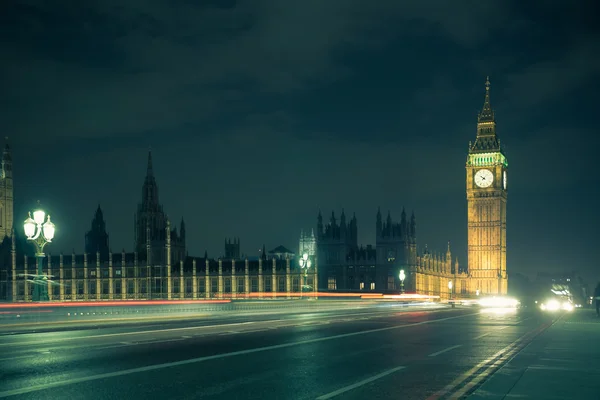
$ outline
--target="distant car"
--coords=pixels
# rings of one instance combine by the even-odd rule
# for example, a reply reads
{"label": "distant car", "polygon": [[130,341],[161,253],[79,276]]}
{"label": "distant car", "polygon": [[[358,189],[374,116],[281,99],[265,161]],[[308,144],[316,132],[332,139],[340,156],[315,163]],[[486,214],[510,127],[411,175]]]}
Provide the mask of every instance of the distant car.
{"label": "distant car", "polygon": [[567,299],[555,298],[551,298],[544,301],[540,304],[540,308],[542,311],[551,312],[564,311],[571,312],[575,307],[571,301]]}

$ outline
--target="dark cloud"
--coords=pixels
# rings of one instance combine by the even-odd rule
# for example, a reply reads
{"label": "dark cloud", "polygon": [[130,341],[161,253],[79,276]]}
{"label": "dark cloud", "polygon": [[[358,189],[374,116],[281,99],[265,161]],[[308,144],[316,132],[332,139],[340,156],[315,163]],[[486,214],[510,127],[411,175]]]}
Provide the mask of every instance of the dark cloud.
{"label": "dark cloud", "polygon": [[[294,246],[300,228],[312,227],[317,209],[357,211],[362,242],[373,242],[374,214],[378,205],[398,216],[403,205],[418,212],[420,243],[443,249],[450,238],[464,261],[465,236],[464,165],[468,141],[475,138],[476,113],[482,105],[484,76],[492,78],[492,103],[497,112],[499,132],[511,162],[510,240],[532,240],[531,247],[558,246],[558,229],[543,219],[544,210],[576,207],[578,217],[598,218],[589,203],[575,200],[592,192],[585,170],[597,146],[594,101],[599,75],[599,36],[593,20],[594,2],[496,1],[473,2],[377,0],[237,1],[117,1],[45,2],[29,0],[7,3],[0,14],[1,85],[0,119],[14,146],[16,184],[23,208],[43,192],[61,224],[62,244],[79,248],[97,202],[103,204],[114,248],[131,247],[132,215],[139,200],[147,149],[152,145],[161,197],[173,220],[186,216],[191,254],[219,252],[223,236],[240,235],[247,253],[263,244]],[[521,242],[509,256],[511,263],[532,264]],[[575,231],[578,225],[562,211],[560,229]],[[574,191],[570,202],[563,197],[541,198],[554,190]],[[533,214],[528,198],[544,203]],[[538,225],[549,233],[542,239],[535,239]],[[580,245],[581,260],[592,259]]]}
{"label": "dark cloud", "polygon": [[[8,125],[16,136],[27,138],[44,129],[54,137],[97,137],[132,136],[152,130],[181,131],[183,123],[204,122],[223,112],[248,108],[246,93],[288,94],[351,77],[352,67],[344,64],[339,55],[346,51],[370,45],[395,33],[395,28],[417,29],[419,35],[447,34],[456,42],[470,45],[484,40],[506,15],[505,7],[489,4],[458,8],[442,1],[432,6],[420,2],[316,1],[300,2],[247,2],[197,5],[193,2],[152,1],[148,2],[88,1],[77,4],[22,2],[8,6],[2,43],[10,56],[2,69],[11,82],[6,88],[7,101],[17,111],[8,118]],[[25,113],[35,112],[36,119],[23,118]],[[29,105],[27,110],[17,106],[26,101]]]}

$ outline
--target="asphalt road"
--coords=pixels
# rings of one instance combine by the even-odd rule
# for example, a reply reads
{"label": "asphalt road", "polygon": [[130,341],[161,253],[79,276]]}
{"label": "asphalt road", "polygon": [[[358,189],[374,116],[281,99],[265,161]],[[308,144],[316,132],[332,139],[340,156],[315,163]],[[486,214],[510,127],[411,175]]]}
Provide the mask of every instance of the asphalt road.
{"label": "asphalt road", "polygon": [[478,308],[458,308],[378,307],[370,309],[268,316],[252,315],[241,320],[181,321],[139,324],[88,329],[18,334],[0,336],[0,398],[33,399],[267,399],[433,399],[450,397],[464,389],[472,380],[502,362],[501,358],[515,351],[552,322],[552,318],[537,312],[519,310],[507,313],[484,312]]}

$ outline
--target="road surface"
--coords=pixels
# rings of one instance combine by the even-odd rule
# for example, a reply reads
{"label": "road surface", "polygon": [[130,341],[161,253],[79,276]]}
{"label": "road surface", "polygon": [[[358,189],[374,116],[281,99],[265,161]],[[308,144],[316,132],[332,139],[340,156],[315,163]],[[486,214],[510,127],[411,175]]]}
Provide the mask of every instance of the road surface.
{"label": "road surface", "polygon": [[474,388],[511,356],[552,323],[552,317],[533,311],[490,312],[474,307],[457,308],[379,307],[369,309],[263,316],[255,315],[218,320],[167,321],[81,329],[1,335],[0,343],[0,398],[29,399],[210,399],[433,399],[453,397]]}

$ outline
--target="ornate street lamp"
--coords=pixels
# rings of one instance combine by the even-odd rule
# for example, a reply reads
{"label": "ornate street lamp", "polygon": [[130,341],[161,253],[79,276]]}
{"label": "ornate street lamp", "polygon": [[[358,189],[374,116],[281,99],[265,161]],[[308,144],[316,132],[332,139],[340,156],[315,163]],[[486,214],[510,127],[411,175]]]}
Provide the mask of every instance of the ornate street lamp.
{"label": "ornate street lamp", "polygon": [[301,293],[303,292],[305,287],[307,284],[307,277],[308,271],[311,267],[312,263],[307,253],[304,253],[299,259],[299,265],[301,269],[304,273],[303,274],[303,284],[301,289]]}
{"label": "ornate street lamp", "polygon": [[55,225],[51,222],[49,214],[46,218],[46,213],[38,207],[33,213],[29,212],[29,216],[24,222],[24,230],[28,241],[32,242],[35,247],[37,263],[37,272],[33,279],[34,288],[33,301],[49,301],[47,287],[47,277],[43,272],[42,264],[45,256],[43,252],[45,245],[51,242],[54,237],[55,231]]}
{"label": "ornate street lamp", "polygon": [[399,277],[401,284],[401,294],[405,293],[404,292],[404,281],[406,277],[404,269],[401,269],[399,273]]}
{"label": "ornate street lamp", "polygon": [[453,284],[452,280],[449,280],[448,283],[449,295],[449,299],[453,298],[452,297],[452,292]]}

